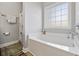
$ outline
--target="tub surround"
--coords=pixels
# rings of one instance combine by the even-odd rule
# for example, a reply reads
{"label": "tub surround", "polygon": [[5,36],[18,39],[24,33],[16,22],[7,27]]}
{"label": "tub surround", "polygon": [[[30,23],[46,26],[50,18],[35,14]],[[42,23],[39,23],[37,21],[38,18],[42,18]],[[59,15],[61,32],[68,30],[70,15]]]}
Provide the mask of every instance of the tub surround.
{"label": "tub surround", "polygon": [[[76,56],[79,55],[79,50],[74,47],[68,47],[68,46],[59,45],[59,44],[53,44],[53,43],[51,43],[41,40],[39,38],[36,38],[36,37],[30,37],[29,41],[28,41],[29,42],[28,45],[29,46],[28,49],[29,49],[29,51],[31,51],[33,55],[34,54],[34,55],[44,55],[45,54],[45,55],[55,55],[56,53],[59,53],[59,54],[56,55],[62,55],[63,56],[63,55],[66,56],[67,55],[68,56],[69,55],[69,56],[75,56],[76,55]],[[44,50],[44,48],[49,49],[51,48],[51,51],[50,50],[48,50],[49,52],[48,54],[46,54],[40,50]],[[56,53],[55,52],[52,52],[53,51],[54,51],[53,48],[57,50]],[[35,49],[36,51],[33,51]],[[38,53],[35,52],[38,51]],[[36,47],[34,45],[36,45]],[[43,45],[43,48],[42,45]],[[37,45],[36,44],[37,44]],[[51,52],[52,52],[52,53]],[[59,53],[60,52],[60,53]],[[35,53],[36,53],[36,54]],[[43,54],[42,53],[43,53]],[[55,54],[54,53],[55,53]],[[61,54],[60,54],[61,53]],[[63,53],[64,53],[64,54]]]}

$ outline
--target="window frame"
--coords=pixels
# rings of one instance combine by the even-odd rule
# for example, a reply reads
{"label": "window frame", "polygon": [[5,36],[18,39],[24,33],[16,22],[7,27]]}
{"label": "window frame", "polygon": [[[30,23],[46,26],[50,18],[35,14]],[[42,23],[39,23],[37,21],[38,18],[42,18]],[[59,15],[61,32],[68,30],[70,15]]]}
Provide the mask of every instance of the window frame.
{"label": "window frame", "polygon": [[71,25],[70,12],[70,3],[66,3],[68,4],[68,22],[69,24],[67,28],[63,27],[65,28],[52,28],[54,27],[50,28],[46,28],[45,25],[45,20],[47,20],[46,17],[45,13],[46,11],[45,12],[46,8],[51,8],[52,6],[52,8],[57,6],[58,5],[64,4],[66,2],[59,2],[61,3],[57,3],[46,5],[42,8],[45,8],[42,10],[44,10],[43,14],[44,12],[44,19],[42,20],[44,20],[43,24],[44,22],[44,27],[45,31],[46,29],[50,29],[54,30],[52,29],[63,30],[71,30]]}

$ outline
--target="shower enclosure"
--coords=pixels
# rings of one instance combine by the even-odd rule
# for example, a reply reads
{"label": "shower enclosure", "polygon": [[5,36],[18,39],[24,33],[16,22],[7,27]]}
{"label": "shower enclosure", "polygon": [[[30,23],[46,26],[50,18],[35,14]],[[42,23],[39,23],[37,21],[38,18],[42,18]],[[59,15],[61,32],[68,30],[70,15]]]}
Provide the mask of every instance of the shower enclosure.
{"label": "shower enclosure", "polygon": [[[6,15],[5,16],[0,15],[0,52],[1,54],[0,55],[5,55],[6,57],[7,55],[15,55],[14,53],[15,51],[18,51],[18,52],[22,50],[22,45],[21,44],[22,44],[22,39],[23,37],[22,37],[21,31],[18,31],[20,28],[18,27],[18,25],[21,26],[21,25],[18,24],[18,21],[17,21],[17,24],[16,21],[14,21],[11,23],[8,22],[7,17],[10,17]],[[15,18],[16,20],[19,20],[19,18],[18,17]],[[19,32],[20,32],[21,35],[20,35],[20,38],[19,38]],[[11,51],[13,49],[13,52]],[[19,43],[19,41],[21,42]],[[16,39],[18,39],[16,40]],[[15,50],[15,49],[17,49]],[[13,27],[14,27],[14,28]],[[17,27],[17,28],[16,28]],[[15,35],[14,34],[15,34]],[[14,37],[15,36],[15,37]],[[12,41],[13,40],[13,41]],[[21,44],[20,43],[21,43]],[[12,46],[13,45],[13,46]],[[9,50],[9,51],[8,51]]]}
{"label": "shower enclosure", "polygon": [[[19,15],[20,15],[22,9],[21,8],[23,7],[21,5],[23,4],[21,2],[0,2],[0,47],[1,49],[0,49],[1,51],[0,52],[4,51],[4,53],[1,53],[1,54],[8,55],[8,53],[10,54],[10,53],[14,53],[14,51],[12,51],[12,49],[9,48],[13,48],[14,50],[19,50],[20,48],[18,48],[18,45],[20,47],[19,44],[16,44],[17,42],[19,42]],[[10,45],[15,44],[14,46],[10,46]],[[17,46],[16,49],[14,49],[15,46]],[[6,52],[6,49],[7,51],[11,51],[11,52]],[[10,46],[10,47],[9,46]],[[21,48],[22,48],[22,47]]]}

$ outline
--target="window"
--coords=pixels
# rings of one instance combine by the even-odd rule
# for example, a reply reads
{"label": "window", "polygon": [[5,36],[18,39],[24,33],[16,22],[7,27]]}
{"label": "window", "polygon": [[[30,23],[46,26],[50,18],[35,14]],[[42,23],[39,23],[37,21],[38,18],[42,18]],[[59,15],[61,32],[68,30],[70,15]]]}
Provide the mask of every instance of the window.
{"label": "window", "polygon": [[68,28],[70,23],[70,22],[68,18],[68,3],[62,3],[54,6],[52,5],[45,6],[47,7],[44,9],[45,13],[44,11],[45,19],[45,28]]}

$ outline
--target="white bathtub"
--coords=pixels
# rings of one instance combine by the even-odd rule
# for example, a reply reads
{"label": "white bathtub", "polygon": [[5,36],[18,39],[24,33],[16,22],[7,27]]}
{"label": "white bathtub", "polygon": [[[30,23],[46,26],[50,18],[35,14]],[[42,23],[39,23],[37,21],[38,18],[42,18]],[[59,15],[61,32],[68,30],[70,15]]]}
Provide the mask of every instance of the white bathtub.
{"label": "white bathtub", "polygon": [[[32,35],[29,38],[31,38],[28,40],[28,48],[30,52],[32,52],[32,54],[37,56],[74,56],[74,55],[79,55],[79,52],[78,49],[75,49],[74,47],[72,47],[73,44],[72,44],[73,40],[70,39],[67,39],[67,34],[56,34],[55,33],[51,35],[51,33],[49,33],[45,35],[39,34],[39,35],[36,34],[36,35]],[[68,41],[68,40],[70,40]],[[70,42],[69,42],[70,41]]]}

